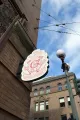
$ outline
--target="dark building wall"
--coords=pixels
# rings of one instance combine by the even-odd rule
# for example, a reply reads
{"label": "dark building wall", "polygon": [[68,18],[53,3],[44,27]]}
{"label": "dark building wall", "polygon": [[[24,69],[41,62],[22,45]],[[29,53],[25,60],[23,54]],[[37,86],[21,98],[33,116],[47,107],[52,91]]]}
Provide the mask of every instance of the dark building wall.
{"label": "dark building wall", "polygon": [[[0,6],[0,44],[0,120],[28,120],[29,115],[30,103],[30,93],[32,88],[32,84],[27,82],[23,82],[21,79],[19,69],[20,62],[25,60],[28,55],[34,50],[34,45],[32,44],[33,40],[34,40],[34,44],[36,45],[37,37],[37,32],[36,32],[33,30],[28,32],[28,30],[29,26],[34,24],[34,20],[32,24],[31,23],[30,19],[26,20],[27,18],[29,15],[31,19],[31,16],[30,11],[27,6],[28,15],[27,17],[26,13],[25,12],[26,19],[25,17],[21,17],[19,13],[17,11],[16,13],[16,8],[14,9],[15,5],[13,8],[10,4],[11,2],[9,3],[10,0],[1,0],[2,2],[2,4]],[[39,11],[37,14],[39,18]],[[17,74],[19,71],[19,76],[17,76]],[[16,20],[15,19],[18,14],[18,16]],[[26,10],[23,7],[24,11]],[[35,19],[36,22],[36,17],[34,17]],[[35,14],[32,16],[37,15]],[[17,4],[18,6],[20,5],[18,4]],[[26,1],[29,2],[28,0]],[[32,3],[31,6],[32,7]],[[30,9],[32,10],[32,8]],[[35,13],[35,11],[33,12]],[[21,11],[21,8],[20,9]],[[23,15],[23,12],[22,13]],[[38,26],[38,23],[37,24]],[[32,34],[34,35],[31,35]],[[32,39],[32,42],[31,41]]]}
{"label": "dark building wall", "polygon": [[22,120],[20,119],[15,116],[14,116],[8,112],[3,110],[4,109],[0,109],[0,119],[3,120]]}
{"label": "dark building wall", "polygon": [[13,20],[15,18],[16,14],[16,13],[13,9],[9,2],[7,1],[9,0],[1,0],[2,2],[2,4],[0,6],[0,38],[1,36],[4,32],[5,32],[7,28]]}
{"label": "dark building wall", "polygon": [[[34,44],[36,45],[37,41],[37,38],[38,30],[34,30],[34,28],[38,26],[39,23],[40,22],[35,19],[40,17],[40,10],[32,6],[32,4],[35,4],[34,1],[34,0],[15,0],[16,2],[19,6],[19,7],[23,14],[25,14],[26,17],[28,21],[27,22],[27,32]],[[36,1],[36,6],[40,8],[41,6],[41,0],[35,0]]]}
{"label": "dark building wall", "polygon": [[16,75],[19,63],[22,58],[18,51],[15,48],[9,40],[8,40],[4,47],[0,53],[0,87],[1,85],[0,90],[0,107],[16,116],[22,119],[26,119],[27,120],[28,118],[30,103],[30,97],[31,85],[28,85],[28,83],[25,83],[25,85],[18,79],[17,79]]}

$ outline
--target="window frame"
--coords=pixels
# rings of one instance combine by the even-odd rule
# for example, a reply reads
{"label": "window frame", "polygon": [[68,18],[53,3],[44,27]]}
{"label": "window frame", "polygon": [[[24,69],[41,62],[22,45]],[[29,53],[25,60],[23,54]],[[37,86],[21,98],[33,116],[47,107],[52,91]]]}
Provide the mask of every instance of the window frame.
{"label": "window frame", "polygon": [[[40,111],[44,111],[45,109],[45,101],[41,101],[40,103],[39,101],[39,109]],[[42,102],[44,104],[41,105]],[[42,106],[43,108],[40,107]]]}
{"label": "window frame", "polygon": [[62,83],[58,83],[58,91],[62,91]]}
{"label": "window frame", "polygon": [[39,120],[44,120],[44,117],[40,117],[42,118],[39,118]]}
{"label": "window frame", "polygon": [[39,111],[39,103],[37,101],[35,104],[35,110],[36,112]]}
{"label": "window frame", "polygon": [[[64,97],[60,97],[62,98],[59,98],[59,101],[60,107],[65,107],[65,101]],[[64,100],[62,101],[64,102],[60,102],[60,99]]]}
{"label": "window frame", "polygon": [[45,110],[49,110],[49,101],[45,101]]}
{"label": "window frame", "polygon": [[70,113],[70,118],[73,119],[73,115],[74,114]]}
{"label": "window frame", "polygon": [[2,5],[4,3],[0,0],[0,5]]}
{"label": "window frame", "polygon": [[68,95],[67,98],[68,106],[72,106],[71,105],[70,97]]}
{"label": "window frame", "polygon": [[45,120],[49,120],[49,117],[45,117]]}
{"label": "window frame", "polygon": [[34,118],[34,120],[38,120],[38,118]]}
{"label": "window frame", "polygon": [[65,114],[61,115],[61,120],[66,120],[64,119],[62,119],[62,117],[64,117],[65,116],[67,120],[67,116],[68,115]]}
{"label": "window frame", "polygon": [[[34,89],[34,96],[38,96],[38,90],[36,89]],[[37,91],[37,92],[36,93],[36,91]]]}
{"label": "window frame", "polygon": [[52,87],[48,86],[46,88],[46,94],[50,93],[51,92],[50,88]]}
{"label": "window frame", "polygon": [[65,89],[68,89],[67,81],[66,80],[64,87],[65,85]]}
{"label": "window frame", "polygon": [[40,89],[40,95],[43,95],[44,93],[44,88],[42,86]]}

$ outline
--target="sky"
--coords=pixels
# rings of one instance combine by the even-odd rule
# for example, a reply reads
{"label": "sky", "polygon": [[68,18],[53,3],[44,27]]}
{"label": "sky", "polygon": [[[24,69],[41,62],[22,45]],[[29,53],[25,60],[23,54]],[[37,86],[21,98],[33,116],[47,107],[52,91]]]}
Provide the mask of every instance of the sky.
{"label": "sky", "polygon": [[[49,67],[47,76],[55,76],[63,74],[63,72],[61,68],[61,62],[59,58],[57,58],[56,53],[56,52],[58,49],[62,49],[64,50],[66,54],[65,61],[67,63],[69,63],[70,67],[70,72],[74,72],[78,79],[79,77],[80,79],[80,22],[80,0],[42,0],[42,1],[41,9],[45,12],[43,12],[41,10],[40,18],[40,22],[39,27],[46,26],[48,26],[52,24],[58,24],[67,23],[78,22],[76,23],[63,25],[59,26],[54,26],[46,27],[43,29],[55,30],[55,31],[51,31],[39,29],[38,36],[37,48],[43,50],[44,50],[48,53],[49,59]],[[71,34],[61,33],[55,32],[56,31],[58,31],[67,32]],[[51,17],[46,14],[47,13],[49,14],[53,17]],[[42,20],[46,21],[48,22],[43,22]]]}

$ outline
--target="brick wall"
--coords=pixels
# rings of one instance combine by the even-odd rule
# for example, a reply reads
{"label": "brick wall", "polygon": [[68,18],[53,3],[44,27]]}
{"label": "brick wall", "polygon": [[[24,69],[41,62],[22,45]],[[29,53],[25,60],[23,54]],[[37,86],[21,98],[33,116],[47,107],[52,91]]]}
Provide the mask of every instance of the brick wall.
{"label": "brick wall", "polygon": [[14,47],[9,41],[8,39],[8,41],[5,45],[5,46],[1,52],[0,55],[0,60],[11,72],[15,75],[16,75],[19,63],[21,59],[21,57],[18,53]]}
{"label": "brick wall", "polygon": [[[8,40],[5,44],[1,52],[0,53],[0,108],[5,109],[3,110],[7,111],[15,116],[16,116],[21,119],[25,120],[29,120],[28,119],[30,104],[30,98],[31,84],[29,83],[23,82],[18,79],[17,79],[16,75],[19,64],[19,63],[22,58],[21,54],[17,50],[15,47],[15,43],[14,45]],[[17,38],[17,43],[19,44],[18,40]]]}
{"label": "brick wall", "polygon": [[[1,63],[0,65],[0,107],[9,112],[10,113],[11,113],[16,116],[22,119],[25,119],[26,117],[26,120],[28,119],[29,110],[30,102],[29,104],[30,100],[29,92],[25,86],[10,73]],[[26,113],[27,111],[27,115]]]}
{"label": "brick wall", "polygon": [[8,112],[3,110],[4,109],[0,109],[0,119],[3,120],[22,120],[18,118],[19,117],[14,116]]}
{"label": "brick wall", "polygon": [[[24,13],[28,21],[27,20],[27,25],[26,29],[27,27],[27,32],[31,39],[34,44],[36,45],[37,41],[37,38],[38,30],[34,30],[35,27],[38,27],[39,21],[38,21],[35,19],[40,17],[40,10],[39,10],[32,6],[33,3],[34,5],[34,0],[23,0],[25,1],[21,0],[17,1],[19,0],[15,0],[20,9],[21,9],[22,13]],[[36,0],[36,4],[40,9],[41,5],[41,0]]]}
{"label": "brick wall", "polygon": [[[62,115],[66,114],[68,119],[70,117],[70,113],[72,113],[71,106],[68,105],[67,95],[68,97],[69,95],[68,90],[66,89],[64,85],[65,85],[66,78],[65,80],[64,76],[63,78],[58,78],[58,79],[56,78],[55,80],[54,76],[52,81],[52,77],[50,82],[49,79],[47,81],[46,77],[44,81],[46,81],[41,83],[41,84],[34,83],[31,94],[31,99],[30,112],[31,110],[30,114],[31,112],[30,116],[31,120],[35,120],[32,118],[38,118],[38,119],[42,117],[49,117],[49,120],[60,120],[61,115]],[[73,81],[72,79],[74,79],[74,75],[72,75],[69,77],[71,84],[72,88],[73,87],[72,91],[73,91],[74,98],[76,105],[76,106],[78,113],[80,119],[80,115],[79,112],[80,110],[79,103],[78,103],[80,100],[79,101],[79,97],[80,96],[76,95],[76,90],[75,92]],[[35,103],[40,103],[42,101],[48,101],[49,103],[49,110],[45,110],[41,111],[38,109],[38,110],[36,113],[35,107]],[[64,97],[65,105],[65,107],[60,107],[59,98],[61,98]],[[49,86],[51,87],[51,92],[47,94],[46,93],[46,87]],[[40,88],[43,87],[45,92],[43,93],[45,94],[41,95],[39,94],[40,92]],[[61,83],[62,85],[62,89],[60,92],[58,89],[58,83]],[[34,89],[37,89],[38,90],[38,95],[36,96],[34,96]]]}
{"label": "brick wall", "polygon": [[[61,83],[62,85],[62,90],[66,90],[65,85],[66,79],[64,78],[60,78],[62,79],[56,80],[54,82],[54,80],[50,82],[46,82],[44,85],[44,83],[36,85],[37,84],[33,85],[32,90],[31,97],[34,97],[34,89],[37,89],[38,91],[38,96],[40,93],[40,88],[43,87],[44,89],[44,94],[46,94],[46,87],[49,86],[51,87],[50,93],[53,93],[58,92],[58,83]],[[74,88],[73,81],[72,79],[75,77],[73,75],[69,77],[71,84],[72,88],[73,86]]]}

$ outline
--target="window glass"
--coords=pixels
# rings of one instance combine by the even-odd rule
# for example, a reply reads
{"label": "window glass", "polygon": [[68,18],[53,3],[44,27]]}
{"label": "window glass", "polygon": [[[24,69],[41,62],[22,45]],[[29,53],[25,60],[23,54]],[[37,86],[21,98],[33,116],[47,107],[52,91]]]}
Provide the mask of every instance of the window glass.
{"label": "window glass", "polygon": [[61,107],[65,107],[65,103],[64,98],[59,98],[60,106]]}
{"label": "window glass", "polygon": [[44,102],[46,103],[46,110],[50,109],[49,108],[49,104],[48,101]]}
{"label": "window glass", "polygon": [[70,116],[72,120],[73,120],[73,114],[71,112]]}
{"label": "window glass", "polygon": [[49,120],[49,117],[45,117],[45,120]]}
{"label": "window glass", "polygon": [[60,82],[58,85],[58,91],[61,91],[62,89],[62,84]]}
{"label": "window glass", "polygon": [[36,111],[38,111],[38,103],[35,104]]}
{"label": "window glass", "polygon": [[47,86],[46,89],[46,93],[50,93],[50,86]]}
{"label": "window glass", "polygon": [[61,120],[67,120],[67,116],[65,115],[61,115]]}
{"label": "window glass", "polygon": [[38,94],[38,92],[36,88],[34,91],[34,96],[37,96]]}
{"label": "window glass", "polygon": [[40,102],[40,110],[44,110],[44,102]]}
{"label": "window glass", "polygon": [[40,95],[44,94],[44,88],[40,88]]}
{"label": "window glass", "polygon": [[71,105],[70,99],[69,95],[67,98],[68,104],[69,105]]}
{"label": "window glass", "polygon": [[0,5],[2,5],[3,4],[1,0],[0,1]]}
{"label": "window glass", "polygon": [[68,89],[67,82],[65,82],[65,88]]}
{"label": "window glass", "polygon": [[39,120],[36,118],[34,118],[34,120]]}
{"label": "window glass", "polygon": [[38,119],[40,120],[44,120],[44,117],[40,118]]}

